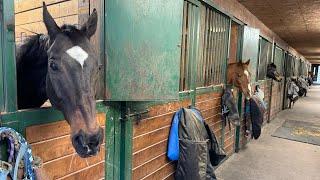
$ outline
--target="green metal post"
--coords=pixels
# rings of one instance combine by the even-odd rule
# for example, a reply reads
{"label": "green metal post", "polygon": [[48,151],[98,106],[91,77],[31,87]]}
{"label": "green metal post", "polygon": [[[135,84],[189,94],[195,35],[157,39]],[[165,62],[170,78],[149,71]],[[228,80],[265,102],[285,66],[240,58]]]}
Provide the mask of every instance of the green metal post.
{"label": "green metal post", "polygon": [[16,70],[15,65],[16,67],[15,58],[15,38],[14,15],[14,1],[10,1],[6,0],[1,2],[3,2],[3,26],[2,41],[3,43],[1,48],[2,48],[3,69],[2,73],[4,77],[3,76],[4,87],[3,91],[5,104],[4,103],[5,111],[8,112],[12,112],[17,110],[17,103],[16,98],[17,94],[16,89]]}
{"label": "green metal post", "polygon": [[3,74],[3,51],[2,47],[4,43],[3,40],[3,34],[4,30],[3,17],[4,12],[3,11],[3,1],[1,0],[0,3],[0,48],[1,46],[0,51],[0,112],[3,112],[4,110],[4,83]]}
{"label": "green metal post", "polygon": [[120,179],[123,180],[131,180],[132,168],[132,142],[133,130],[132,119],[127,115],[131,113],[127,111],[127,107],[128,107],[124,101],[121,106],[121,115],[122,119],[121,124],[121,145],[120,172]]}

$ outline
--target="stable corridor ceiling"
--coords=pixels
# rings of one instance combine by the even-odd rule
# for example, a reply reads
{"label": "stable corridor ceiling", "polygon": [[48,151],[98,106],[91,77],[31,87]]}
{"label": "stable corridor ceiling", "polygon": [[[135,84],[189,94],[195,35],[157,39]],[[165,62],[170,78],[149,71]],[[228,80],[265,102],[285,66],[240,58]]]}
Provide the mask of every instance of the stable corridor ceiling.
{"label": "stable corridor ceiling", "polygon": [[237,0],[242,4],[249,10],[267,26],[271,29],[312,63],[320,64],[320,0]]}

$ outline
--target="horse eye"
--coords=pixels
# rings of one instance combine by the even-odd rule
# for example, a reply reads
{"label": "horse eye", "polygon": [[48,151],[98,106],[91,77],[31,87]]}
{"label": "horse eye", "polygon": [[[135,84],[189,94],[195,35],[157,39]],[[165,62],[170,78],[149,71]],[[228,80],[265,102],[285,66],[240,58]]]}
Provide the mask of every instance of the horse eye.
{"label": "horse eye", "polygon": [[50,62],[49,67],[50,65],[50,68],[54,71],[58,71],[59,69],[57,64],[53,62]]}

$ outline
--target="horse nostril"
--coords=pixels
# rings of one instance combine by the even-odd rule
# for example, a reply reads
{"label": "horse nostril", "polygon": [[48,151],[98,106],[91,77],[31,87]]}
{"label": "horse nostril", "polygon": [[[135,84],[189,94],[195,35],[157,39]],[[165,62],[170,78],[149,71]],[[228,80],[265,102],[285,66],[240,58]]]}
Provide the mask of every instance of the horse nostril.
{"label": "horse nostril", "polygon": [[74,145],[79,146],[84,146],[84,137],[82,133],[80,133],[74,136],[72,142],[73,140]]}

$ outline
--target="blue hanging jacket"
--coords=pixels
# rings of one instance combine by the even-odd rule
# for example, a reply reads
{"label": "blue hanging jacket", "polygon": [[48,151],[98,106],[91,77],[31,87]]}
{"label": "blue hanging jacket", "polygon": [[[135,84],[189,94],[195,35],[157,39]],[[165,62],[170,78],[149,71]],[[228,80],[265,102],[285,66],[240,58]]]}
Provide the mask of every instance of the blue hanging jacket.
{"label": "blue hanging jacket", "polygon": [[[175,161],[179,159],[179,124],[181,116],[183,109],[181,109],[175,113],[171,126],[168,143],[167,157],[172,161]],[[192,110],[197,118],[198,119],[201,121],[203,121],[203,119],[200,113],[197,109],[192,109]]]}
{"label": "blue hanging jacket", "polygon": [[179,159],[179,133],[178,131],[179,127],[179,123],[181,115],[182,109],[181,109],[175,113],[171,126],[168,143],[167,157],[172,161],[175,161]]}

